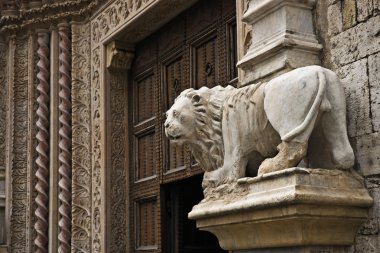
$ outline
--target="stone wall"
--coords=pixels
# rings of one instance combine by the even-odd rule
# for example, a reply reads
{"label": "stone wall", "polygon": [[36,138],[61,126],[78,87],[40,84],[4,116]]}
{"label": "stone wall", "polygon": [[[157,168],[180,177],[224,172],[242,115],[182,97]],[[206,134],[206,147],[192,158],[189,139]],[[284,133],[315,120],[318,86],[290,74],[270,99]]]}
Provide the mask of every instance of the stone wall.
{"label": "stone wall", "polygon": [[349,136],[356,155],[355,169],[359,171],[365,176],[367,186],[375,202],[371,210],[369,219],[361,228],[356,238],[356,244],[351,248],[351,252],[364,253],[379,252],[380,244],[379,226],[380,222],[380,14],[380,0],[328,0],[318,2],[315,13],[315,17],[319,38],[324,47],[322,54],[322,64],[338,73],[343,82],[346,94]]}

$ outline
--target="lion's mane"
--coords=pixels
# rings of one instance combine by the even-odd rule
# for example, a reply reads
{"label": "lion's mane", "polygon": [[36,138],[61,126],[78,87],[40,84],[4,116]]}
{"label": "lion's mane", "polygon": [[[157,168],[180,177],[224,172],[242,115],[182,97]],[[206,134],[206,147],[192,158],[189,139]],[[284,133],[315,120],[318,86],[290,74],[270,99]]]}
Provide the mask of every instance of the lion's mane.
{"label": "lion's mane", "polygon": [[[217,86],[211,89],[204,87],[198,90],[188,89],[182,92],[178,98],[185,97],[191,100],[194,107],[190,109],[195,111],[194,112],[196,124],[195,125],[195,132],[198,138],[194,138],[194,142],[190,143],[190,147],[195,159],[199,162],[201,167],[206,171],[211,171],[221,167],[223,165],[224,155],[224,150],[222,132],[222,112],[225,99],[228,90],[234,89],[233,87],[229,86],[225,88],[220,86]],[[197,100],[193,99],[195,95],[199,96]]]}

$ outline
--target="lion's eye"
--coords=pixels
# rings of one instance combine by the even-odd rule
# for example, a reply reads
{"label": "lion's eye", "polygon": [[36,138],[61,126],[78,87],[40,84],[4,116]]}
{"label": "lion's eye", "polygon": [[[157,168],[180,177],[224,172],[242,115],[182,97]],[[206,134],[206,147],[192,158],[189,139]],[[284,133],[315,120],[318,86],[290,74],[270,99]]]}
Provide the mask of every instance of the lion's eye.
{"label": "lion's eye", "polygon": [[174,110],[173,112],[173,116],[176,117],[180,116],[179,115],[178,111]]}

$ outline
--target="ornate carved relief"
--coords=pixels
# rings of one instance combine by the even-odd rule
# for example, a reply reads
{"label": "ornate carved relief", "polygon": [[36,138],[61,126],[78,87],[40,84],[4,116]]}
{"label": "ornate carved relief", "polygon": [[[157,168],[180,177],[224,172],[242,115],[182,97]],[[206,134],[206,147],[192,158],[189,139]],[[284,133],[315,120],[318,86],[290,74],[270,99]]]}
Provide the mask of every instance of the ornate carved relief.
{"label": "ornate carved relief", "polygon": [[[4,181],[10,179],[7,179],[5,168],[6,160],[6,118],[7,110],[6,106],[9,99],[8,93],[7,70],[7,61],[6,63],[7,55],[7,46],[4,40],[0,36],[0,182],[5,183]],[[0,241],[2,244],[6,244],[6,234],[8,233],[6,219],[8,219],[4,217],[0,219],[0,228],[2,225],[2,229],[0,229],[3,233],[0,236]],[[4,209],[3,202],[4,204],[6,200],[1,195],[0,200],[0,209]],[[1,194],[5,194],[2,189]]]}
{"label": "ornate carved relief", "polygon": [[60,127],[59,132],[59,161],[60,163],[58,172],[60,177],[59,184],[59,201],[60,199],[59,213],[60,217],[58,226],[60,230],[58,235],[59,245],[58,252],[63,253],[70,252],[71,250],[70,242],[71,236],[71,154],[71,52],[70,29],[67,24],[63,24],[58,27],[59,37],[59,76],[60,74],[59,83],[60,89],[59,96],[60,100],[59,109],[60,113],[59,120]]}
{"label": "ornate carved relief", "polygon": [[117,0],[110,5],[95,18],[92,22],[92,28],[91,26],[92,34],[92,40],[94,43],[98,43],[112,31],[113,31],[120,26],[125,23],[126,20],[132,18],[135,14],[139,12],[148,5],[152,4],[153,2],[157,2],[157,0],[127,0],[129,1],[121,0]]}
{"label": "ornate carved relief", "polygon": [[93,10],[100,5],[104,1],[94,0],[69,0],[65,1],[56,1],[53,3],[47,3],[41,6],[37,3],[37,4],[30,2],[30,9],[26,9],[20,12],[7,12],[13,16],[5,16],[0,17],[0,32],[5,31],[9,31],[16,30],[30,26],[34,25],[47,24],[56,21],[68,18],[79,17],[84,17]]}
{"label": "ornate carved relief", "polygon": [[0,37],[0,94],[0,181],[1,179],[1,175],[4,175],[5,171],[5,155],[6,153],[5,148],[6,141],[5,143],[6,129],[6,103],[8,99],[7,90],[7,74],[6,69],[7,71],[6,54],[7,50],[6,43]]}
{"label": "ornate carved relief", "polygon": [[126,129],[127,125],[125,121],[126,115],[125,104],[126,90],[127,86],[126,85],[127,75],[111,75],[110,81],[111,109],[111,126],[109,130],[111,131],[111,180],[111,190],[110,194],[111,200],[111,205],[110,209],[111,213],[111,248],[110,252],[124,252],[127,244],[127,207],[126,203],[127,197],[127,174],[125,142],[126,142]]}
{"label": "ornate carved relief", "polygon": [[14,52],[14,64],[11,58],[9,63],[15,70],[8,74],[13,76],[9,80],[13,83],[8,83],[13,86],[10,90],[10,98],[13,92],[13,99],[10,103],[9,109],[10,113],[9,118],[13,124],[13,129],[10,129],[9,137],[12,138],[9,148],[13,151],[8,160],[9,161],[11,173],[11,201],[10,214],[11,218],[10,233],[10,244],[13,252],[25,252],[26,242],[26,229],[27,191],[27,152],[28,130],[28,91],[27,87],[28,79],[28,48],[27,37],[20,36],[15,39],[11,39],[10,44],[10,51]]}
{"label": "ornate carved relief", "polygon": [[102,211],[102,199],[101,195],[102,187],[102,179],[101,174],[104,170],[102,162],[102,142],[103,138],[101,130],[101,107],[100,74],[101,70],[100,57],[100,46],[92,50],[92,67],[91,74],[92,88],[91,92],[92,102],[92,169],[92,232],[92,248],[93,252],[101,252],[103,247],[101,239],[102,234],[101,220],[104,220],[104,214]]}
{"label": "ornate carved relief", "polygon": [[91,248],[91,138],[90,134],[91,122],[91,99],[90,76],[90,23],[85,24],[73,24],[72,27],[72,118],[72,236],[71,243],[73,252],[90,252]]}
{"label": "ornate carved relief", "polygon": [[38,52],[39,60],[37,64],[38,68],[38,72],[37,77],[39,81],[37,88],[39,94],[37,101],[39,106],[37,110],[38,119],[37,124],[38,132],[36,137],[38,141],[38,144],[36,149],[38,156],[36,162],[38,168],[36,173],[37,181],[35,188],[38,194],[36,198],[37,208],[36,213],[37,220],[34,227],[37,233],[35,240],[36,252],[47,252],[48,241],[48,205],[49,199],[48,194],[49,182],[48,184],[49,164],[49,103],[50,99],[49,92],[49,79],[50,75],[49,68],[50,64],[49,59],[49,36],[46,31],[39,32],[37,41],[38,45]]}

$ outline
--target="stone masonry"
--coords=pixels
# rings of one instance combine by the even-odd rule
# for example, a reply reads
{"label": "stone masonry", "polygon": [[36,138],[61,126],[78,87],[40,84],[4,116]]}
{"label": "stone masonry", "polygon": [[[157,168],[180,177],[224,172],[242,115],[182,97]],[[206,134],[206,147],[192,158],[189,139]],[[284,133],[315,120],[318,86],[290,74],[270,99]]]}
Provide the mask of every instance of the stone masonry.
{"label": "stone masonry", "polygon": [[368,189],[375,202],[369,213],[369,218],[359,231],[355,244],[349,251],[353,253],[379,253],[380,242],[380,124],[380,0],[329,0],[327,1],[318,1],[315,13],[315,19],[318,29],[317,33],[324,47],[322,54],[322,65],[335,71],[343,81],[346,95],[347,107],[348,134],[356,155],[355,169],[364,175]]}

